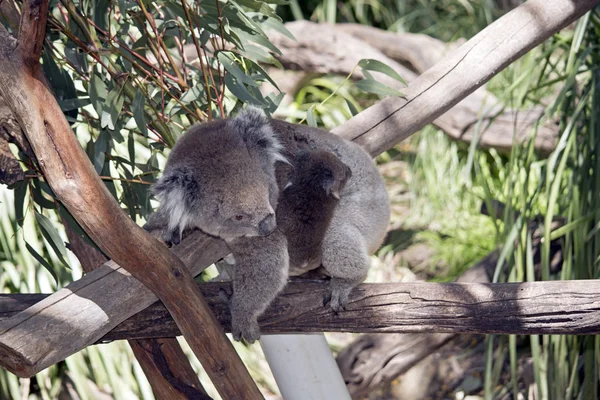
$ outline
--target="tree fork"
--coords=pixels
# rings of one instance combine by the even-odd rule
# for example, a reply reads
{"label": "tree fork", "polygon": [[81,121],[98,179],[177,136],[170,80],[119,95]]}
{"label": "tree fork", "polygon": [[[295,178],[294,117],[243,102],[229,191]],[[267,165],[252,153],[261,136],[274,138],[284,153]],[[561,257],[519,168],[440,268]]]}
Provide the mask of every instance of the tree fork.
{"label": "tree fork", "polygon": [[[37,1],[25,0],[23,4],[18,44],[0,24],[0,92],[19,121],[33,149],[45,177],[56,195],[99,247],[157,295],[169,310],[195,354],[199,359],[222,397],[233,398],[260,399],[262,395],[198,290],[188,269],[160,242],[150,236],[125,215],[99,178],[77,140],[48,86],[39,65],[48,11],[48,0]],[[18,353],[10,355],[12,349],[5,349],[9,355],[7,361],[18,359]],[[16,371],[20,365],[13,365]]]}
{"label": "tree fork", "polygon": [[[186,400],[192,398],[202,400],[211,399],[204,390],[199,379],[176,338],[149,338],[147,339],[132,339],[127,341],[131,348],[150,384],[157,400]],[[107,257],[79,236],[68,224],[64,224],[66,233],[69,240],[69,248],[78,258],[84,271],[88,273],[99,267],[108,261]]]}

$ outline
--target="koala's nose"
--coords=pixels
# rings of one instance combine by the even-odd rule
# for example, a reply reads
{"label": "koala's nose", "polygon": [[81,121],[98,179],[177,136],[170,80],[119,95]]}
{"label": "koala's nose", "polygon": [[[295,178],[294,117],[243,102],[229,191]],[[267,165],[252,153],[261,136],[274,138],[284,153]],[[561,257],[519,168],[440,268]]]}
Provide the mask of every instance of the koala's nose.
{"label": "koala's nose", "polygon": [[259,224],[259,231],[261,235],[266,236],[273,232],[275,230],[276,226],[276,221],[275,214],[272,213],[266,216]]}

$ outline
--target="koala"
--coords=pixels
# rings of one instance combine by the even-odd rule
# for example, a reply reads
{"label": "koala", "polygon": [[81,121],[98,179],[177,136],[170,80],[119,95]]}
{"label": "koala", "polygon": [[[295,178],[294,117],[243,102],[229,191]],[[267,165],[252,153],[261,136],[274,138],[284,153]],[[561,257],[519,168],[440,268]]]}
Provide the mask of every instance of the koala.
{"label": "koala", "polygon": [[285,285],[289,275],[298,275],[322,266],[331,278],[325,301],[336,314],[346,308],[351,290],[365,279],[370,265],[370,256],[380,245],[386,233],[390,215],[389,202],[383,181],[368,153],[358,145],[319,129],[268,119],[257,109],[249,108],[232,119],[209,122],[194,126],[180,138],[169,156],[163,175],[150,189],[161,203],[149,219],[145,229],[159,232],[167,244],[178,244],[185,229],[199,229],[226,242],[235,260],[233,276],[233,294],[229,301],[234,339],[252,342],[260,336],[257,319]]}
{"label": "koala", "polygon": [[281,193],[276,213],[276,221],[278,229],[284,233],[288,241],[289,266],[292,271],[297,269],[301,271],[319,267],[321,260],[321,244],[333,215],[336,206],[340,198],[340,192],[352,174],[351,170],[334,155],[324,150],[315,150],[311,151],[302,151],[296,158],[292,175],[289,182]]}

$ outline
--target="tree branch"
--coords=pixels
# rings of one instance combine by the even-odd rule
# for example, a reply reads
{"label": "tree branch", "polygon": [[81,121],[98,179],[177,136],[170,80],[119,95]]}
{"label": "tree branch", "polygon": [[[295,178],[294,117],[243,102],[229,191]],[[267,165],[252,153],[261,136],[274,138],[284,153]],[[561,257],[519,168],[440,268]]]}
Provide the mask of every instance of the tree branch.
{"label": "tree branch", "polygon": [[39,62],[41,55],[45,36],[46,24],[48,14],[49,0],[33,0],[23,2],[18,39],[18,46],[17,50],[23,63],[29,70],[30,74],[35,74],[40,65]]}
{"label": "tree branch", "polygon": [[[156,400],[184,400],[192,398],[203,399],[211,399],[204,390],[199,379],[176,338],[166,338],[162,339],[153,338],[149,339],[129,340],[128,342],[151,386]],[[88,273],[99,267],[108,261],[105,256],[76,233],[69,225],[65,223],[65,229],[69,243],[69,248],[78,258],[84,271]]]}
{"label": "tree branch", "polygon": [[404,98],[389,97],[357,115],[333,131],[350,140],[354,140],[373,154],[377,155],[403,140],[444,113],[511,63],[556,32],[570,24],[600,2],[597,0],[529,0],[493,23],[409,84],[407,88],[403,89]]}
{"label": "tree branch", "polygon": [[[335,332],[423,333],[464,333],[529,335],[534,334],[600,334],[600,280],[579,281],[550,281],[527,283],[484,284],[480,283],[424,283],[362,284],[351,293],[347,311],[336,314],[321,304],[328,285],[325,281],[290,282],[284,291],[273,303],[259,320],[262,333]],[[162,304],[155,304],[122,323],[103,337],[99,341],[180,336],[179,330]],[[217,319],[226,331],[230,331],[230,316],[228,306],[219,293],[221,289],[230,290],[230,283],[208,283],[199,285]],[[47,295],[18,295],[0,295],[0,318],[6,318],[18,312],[29,313],[24,309]]]}

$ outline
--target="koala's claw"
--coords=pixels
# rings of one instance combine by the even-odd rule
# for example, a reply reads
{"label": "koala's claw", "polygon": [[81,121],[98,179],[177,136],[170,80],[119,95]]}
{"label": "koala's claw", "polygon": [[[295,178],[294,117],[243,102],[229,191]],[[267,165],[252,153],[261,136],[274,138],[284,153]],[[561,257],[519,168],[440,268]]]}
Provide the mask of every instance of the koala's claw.
{"label": "koala's claw", "polygon": [[337,314],[342,311],[346,311],[348,302],[348,293],[344,290],[336,289],[328,291],[328,293],[324,295],[323,300],[323,306],[325,307],[329,306],[333,310],[335,314]]}
{"label": "koala's claw", "polygon": [[238,341],[242,340],[250,345],[260,338],[261,334],[259,326],[256,320],[251,322],[241,323],[232,322],[232,335],[234,340]]}

